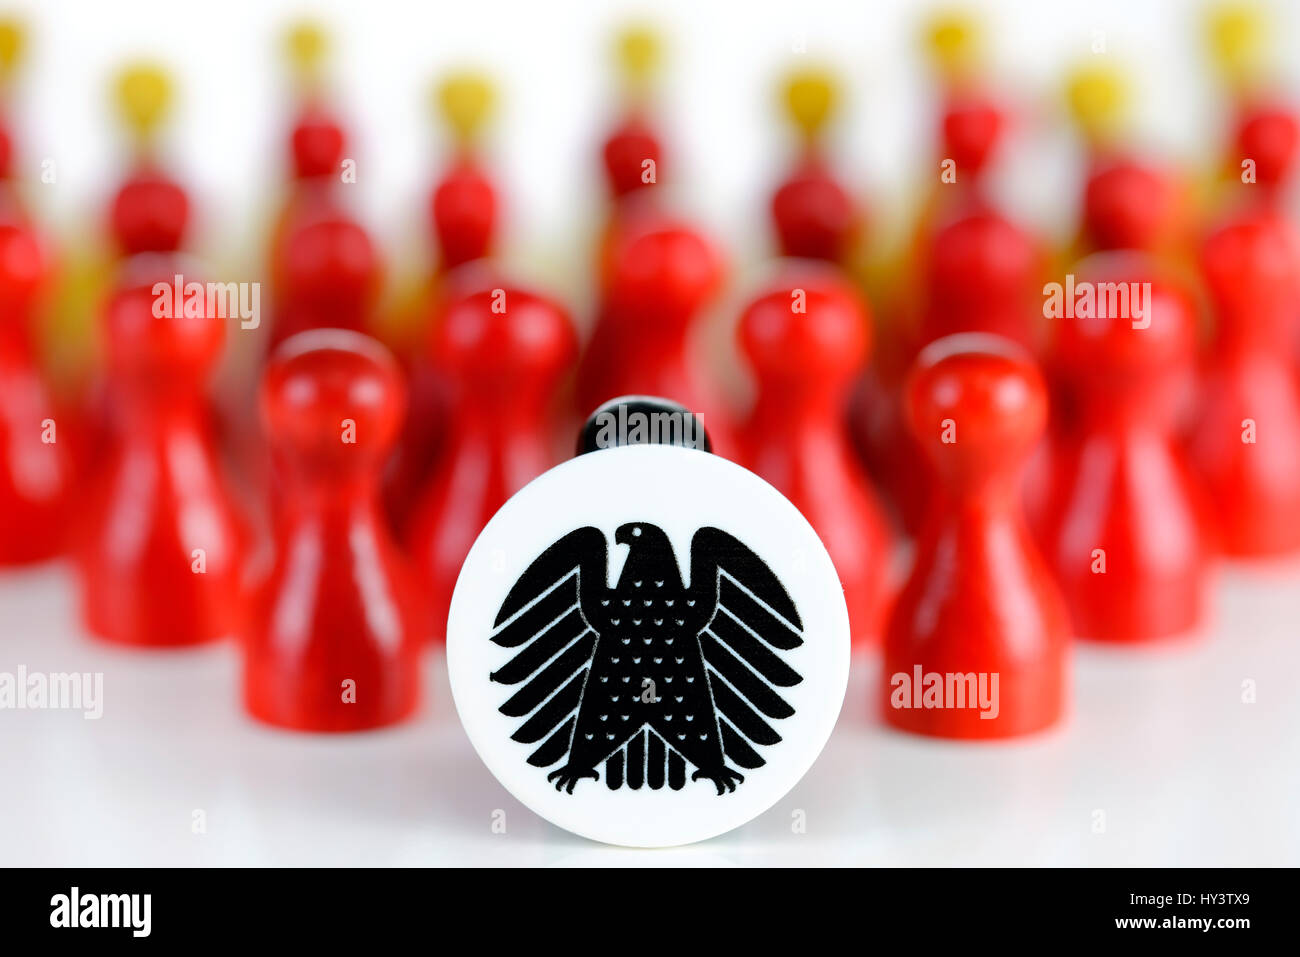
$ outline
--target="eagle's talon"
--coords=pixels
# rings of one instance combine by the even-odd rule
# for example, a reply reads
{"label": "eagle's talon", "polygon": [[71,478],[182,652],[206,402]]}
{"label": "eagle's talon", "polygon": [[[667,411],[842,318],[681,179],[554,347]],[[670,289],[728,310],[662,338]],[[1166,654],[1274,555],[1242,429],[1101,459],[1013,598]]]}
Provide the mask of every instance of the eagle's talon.
{"label": "eagle's talon", "polygon": [[554,780],[557,792],[564,790],[567,794],[572,794],[577,781],[583,778],[599,779],[598,773],[594,769],[584,771],[580,769],[575,769],[570,766],[565,766],[547,775],[548,782]]}
{"label": "eagle's talon", "polygon": [[698,770],[692,774],[691,780],[696,781],[703,777],[712,781],[717,789],[717,794],[721,795],[725,792],[734,792],[738,783],[743,783],[744,776],[724,766],[720,771],[714,773]]}

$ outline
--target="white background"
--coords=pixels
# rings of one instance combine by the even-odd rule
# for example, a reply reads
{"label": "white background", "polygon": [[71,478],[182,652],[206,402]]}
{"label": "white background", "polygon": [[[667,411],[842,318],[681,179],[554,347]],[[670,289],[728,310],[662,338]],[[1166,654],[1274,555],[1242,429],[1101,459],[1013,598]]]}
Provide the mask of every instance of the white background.
{"label": "white background", "polygon": [[[73,581],[60,566],[0,575],[0,670],[103,671],[106,701],[100,722],[65,712],[0,712],[0,864],[245,863],[359,864],[510,863],[1292,864],[1300,863],[1300,568],[1230,574],[1218,585],[1219,616],[1197,644],[1157,651],[1078,650],[1072,716],[1061,729],[1024,743],[976,745],[919,740],[882,729],[869,694],[878,664],[871,654],[855,659],[848,702],[829,746],[805,780],[773,810],[735,833],[692,848],[647,853],[604,848],[549,827],[508,797],[475,756],[454,716],[440,659],[429,659],[426,703],[416,720],[398,729],[338,739],[261,729],[239,711],[236,650],[228,644],[188,653],[144,654],[94,645],[77,627]],[[518,270],[541,272],[578,291],[584,280],[562,266],[584,248],[601,200],[593,151],[609,120],[608,33],[627,11],[609,3],[370,2],[311,6],[335,30],[337,91],[353,127],[360,172],[355,205],[398,263],[419,260],[420,209],[445,144],[425,110],[427,84],[449,65],[483,64],[499,74],[504,108],[492,145],[510,203],[509,249]],[[206,3],[47,0],[15,5],[32,23],[30,62],[14,98],[22,174],[39,211],[66,242],[86,242],[99,227],[99,205],[120,176],[123,152],[107,106],[107,78],[130,55],[156,56],[178,72],[180,109],[168,137],[169,155],[200,206],[201,246],[217,260],[254,247],[283,173],[283,77],[276,46],[281,26],[307,7],[253,0]],[[765,198],[790,145],[772,110],[773,79],[801,46],[841,67],[851,88],[838,154],[853,183],[881,210],[905,203],[929,175],[931,109],[914,38],[919,6],[898,2],[734,3],[662,0],[651,8],[672,42],[662,113],[684,206],[728,240],[742,266],[763,254]],[[1012,156],[1007,199],[1060,237],[1070,234],[1076,167],[1058,113],[1061,68],[1087,55],[1097,31],[1137,75],[1142,138],[1201,168],[1217,156],[1217,103],[1197,43],[1197,4],[1152,0],[992,3],[988,14],[998,77],[1023,100],[1037,147]],[[1279,39],[1298,45],[1294,5],[1280,5]],[[42,161],[55,161],[57,182],[38,184]],[[1257,703],[1243,703],[1243,681],[1257,681]],[[490,830],[495,810],[505,811],[506,834]],[[192,833],[194,811],[205,812],[207,833]],[[806,834],[791,831],[796,811],[806,812]]]}

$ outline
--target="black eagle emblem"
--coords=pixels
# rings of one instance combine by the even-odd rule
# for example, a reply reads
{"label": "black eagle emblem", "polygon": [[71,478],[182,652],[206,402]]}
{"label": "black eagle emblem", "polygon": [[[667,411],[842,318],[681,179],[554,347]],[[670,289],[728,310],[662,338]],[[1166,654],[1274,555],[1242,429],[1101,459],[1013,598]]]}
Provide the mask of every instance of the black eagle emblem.
{"label": "black eagle emblem", "polygon": [[507,716],[525,718],[511,739],[536,747],[526,760],[538,769],[564,762],[546,778],[571,794],[580,778],[600,779],[596,769],[603,761],[607,788],[684,788],[688,763],[692,781],[707,777],[723,795],[745,779],[726,762],[751,770],[766,764],[756,748],[782,741],[769,720],[789,718],[795,711],[776,691],[803,680],[779,654],[802,645],[800,616],[783,586],[763,560],[736,538],[714,527],[700,527],[691,540],[690,588],[685,585],[667,534],[653,524],[638,522],[620,525],[614,539],[630,549],[615,588],[608,588],[608,546],[604,534],[595,527],[582,527],[562,537],[536,558],[510,590],[496,618],[492,642],[519,651],[490,679],[520,688],[498,709]]}

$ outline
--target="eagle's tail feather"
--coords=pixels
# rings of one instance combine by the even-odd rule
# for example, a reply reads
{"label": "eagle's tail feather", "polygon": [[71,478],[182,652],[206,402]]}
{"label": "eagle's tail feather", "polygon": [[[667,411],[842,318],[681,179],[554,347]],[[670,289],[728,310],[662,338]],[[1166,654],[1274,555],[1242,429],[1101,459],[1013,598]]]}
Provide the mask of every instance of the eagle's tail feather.
{"label": "eagle's tail feather", "polygon": [[678,753],[668,748],[661,737],[647,729],[632,738],[622,747],[607,758],[605,764],[605,782],[609,790],[616,790],[625,785],[635,791],[646,785],[653,790],[660,790],[666,785],[673,790],[681,790],[686,784],[686,763]]}

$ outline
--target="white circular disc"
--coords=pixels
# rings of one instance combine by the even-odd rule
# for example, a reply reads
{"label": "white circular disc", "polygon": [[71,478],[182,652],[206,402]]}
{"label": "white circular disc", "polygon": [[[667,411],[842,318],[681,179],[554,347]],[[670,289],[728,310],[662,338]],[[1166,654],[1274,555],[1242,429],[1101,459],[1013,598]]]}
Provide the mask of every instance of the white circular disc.
{"label": "white circular disc", "polygon": [[543,474],[510,499],[488,524],[468,554],[454,591],[447,629],[447,660],[454,702],[471,741],[491,772],[521,803],[561,828],[609,844],[645,847],[671,846],[707,839],[746,823],[779,801],[809,769],[831,734],[846,692],[851,638],[842,587],[824,546],[799,511],[772,486],[734,463],[702,451],[663,445],[631,445],[584,454]]}

